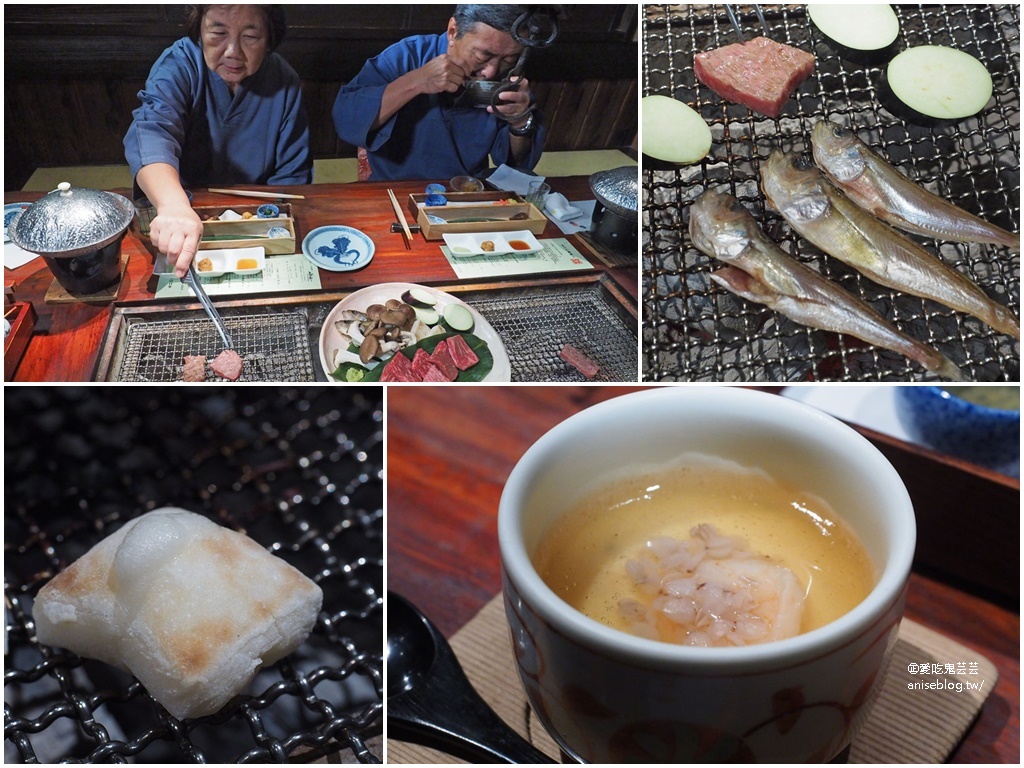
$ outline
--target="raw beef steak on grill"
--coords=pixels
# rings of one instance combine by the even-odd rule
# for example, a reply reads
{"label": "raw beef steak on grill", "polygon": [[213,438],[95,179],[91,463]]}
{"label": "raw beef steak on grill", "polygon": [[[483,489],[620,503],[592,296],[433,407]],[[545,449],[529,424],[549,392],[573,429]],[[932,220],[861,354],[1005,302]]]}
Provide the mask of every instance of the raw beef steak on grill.
{"label": "raw beef steak on grill", "polygon": [[584,376],[588,379],[594,379],[600,371],[600,367],[590,358],[570,344],[566,343],[563,347],[559,354],[561,359],[578,370]]}
{"label": "raw beef steak on grill", "polygon": [[199,355],[186,355],[184,359],[183,374],[183,381],[188,382],[204,382],[206,379],[205,367],[206,363],[206,357]]}
{"label": "raw beef steak on grill", "polygon": [[696,55],[694,65],[696,78],[726,100],[744,105],[752,110],[776,119],[791,95],[813,72],[815,61],[814,54],[758,36],[750,42],[733,44]]}
{"label": "raw beef steak on grill", "polygon": [[228,349],[224,349],[216,358],[210,362],[210,369],[217,375],[231,381],[237,381],[241,375],[243,368],[243,360],[234,350]]}

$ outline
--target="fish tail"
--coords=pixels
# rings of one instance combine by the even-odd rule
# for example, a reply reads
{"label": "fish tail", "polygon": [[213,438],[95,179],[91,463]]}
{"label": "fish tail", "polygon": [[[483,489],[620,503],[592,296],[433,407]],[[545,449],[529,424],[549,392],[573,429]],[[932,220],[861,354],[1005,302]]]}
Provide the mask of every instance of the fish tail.
{"label": "fish tail", "polygon": [[939,352],[932,350],[934,354],[929,355],[929,359],[917,361],[928,370],[945,379],[958,382],[971,380],[957,365]]}
{"label": "fish tail", "polygon": [[1008,308],[998,304],[992,311],[992,317],[989,321],[989,325],[1001,332],[1006,333],[1018,340],[1021,338],[1019,321]]}

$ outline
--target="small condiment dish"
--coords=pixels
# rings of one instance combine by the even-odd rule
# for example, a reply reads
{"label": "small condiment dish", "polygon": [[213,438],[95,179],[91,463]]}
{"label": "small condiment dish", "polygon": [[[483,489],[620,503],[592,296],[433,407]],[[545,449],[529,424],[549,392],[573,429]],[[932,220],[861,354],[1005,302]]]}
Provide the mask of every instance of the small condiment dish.
{"label": "small condiment dish", "polygon": [[516,254],[528,254],[536,252],[544,248],[539,240],[527,230],[509,232],[493,233],[467,233],[443,234],[443,238],[453,257],[461,257],[485,255]]}
{"label": "small condiment dish", "polygon": [[452,191],[461,193],[480,192],[484,190],[484,184],[481,180],[471,176],[462,175],[451,178],[449,186]]}
{"label": "small condiment dish", "polygon": [[262,271],[265,265],[265,248],[257,246],[246,248],[201,250],[195,258],[196,274],[202,279],[219,277],[227,273],[237,274],[242,276],[256,274]]}

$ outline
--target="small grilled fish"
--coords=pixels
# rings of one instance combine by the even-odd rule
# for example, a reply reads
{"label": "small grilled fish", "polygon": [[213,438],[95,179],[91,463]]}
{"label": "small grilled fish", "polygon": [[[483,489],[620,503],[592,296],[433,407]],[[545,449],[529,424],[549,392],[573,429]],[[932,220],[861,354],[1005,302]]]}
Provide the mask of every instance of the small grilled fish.
{"label": "small grilled fish", "polygon": [[1020,249],[1020,234],[1009,232],[962,209],[923,188],[899,172],[863,142],[849,129],[827,121],[820,121],[813,128],[811,138],[815,161],[834,183],[854,202],[895,227],[905,231],[946,241],[993,244],[1008,247],[1017,253]]}
{"label": "small grilled fish", "polygon": [[826,253],[842,261],[879,284],[916,296],[933,300],[959,311],[973,315],[999,331],[1020,339],[1020,324],[1010,310],[989,297],[968,278],[850,201],[812,164],[797,156],[774,150],[761,169],[761,188],[769,202],[801,235]]}
{"label": "small grilled fish", "polygon": [[955,364],[933,348],[899,331],[869,305],[828,280],[815,271],[789,256],[763,233],[752,216],[734,197],[709,190],[703,193],[690,208],[690,238],[697,248],[731,266],[711,272],[711,278],[727,289],[749,300],[762,304],[800,323],[816,328],[854,336],[875,346],[896,351],[940,376],[956,381],[964,380],[963,374]]}

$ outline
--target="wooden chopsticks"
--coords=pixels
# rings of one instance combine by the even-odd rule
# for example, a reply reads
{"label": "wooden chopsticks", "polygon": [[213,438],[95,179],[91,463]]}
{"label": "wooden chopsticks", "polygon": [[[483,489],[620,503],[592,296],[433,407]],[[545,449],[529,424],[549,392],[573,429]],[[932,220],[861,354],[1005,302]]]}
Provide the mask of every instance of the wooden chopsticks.
{"label": "wooden chopsticks", "polygon": [[302,200],[306,198],[301,195],[271,192],[209,188],[209,192],[217,193],[227,195],[273,199],[297,199]]}
{"label": "wooden chopsticks", "polygon": [[388,194],[390,198],[397,217],[403,229],[407,249],[411,250],[411,241],[412,235],[405,216],[393,191],[388,188]]}

